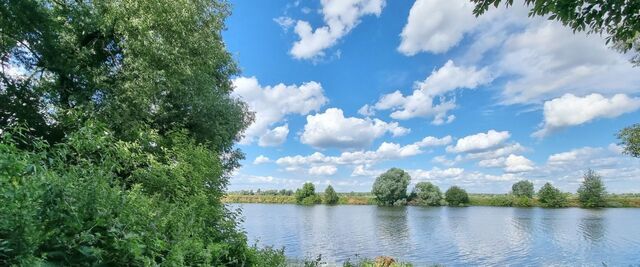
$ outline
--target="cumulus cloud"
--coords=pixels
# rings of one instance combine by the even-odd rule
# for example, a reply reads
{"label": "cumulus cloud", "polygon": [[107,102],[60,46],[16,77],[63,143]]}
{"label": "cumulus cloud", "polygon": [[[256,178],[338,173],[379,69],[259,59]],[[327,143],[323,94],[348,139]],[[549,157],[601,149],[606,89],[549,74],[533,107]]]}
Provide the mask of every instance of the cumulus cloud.
{"label": "cumulus cloud", "polygon": [[334,175],[337,171],[337,167],[332,165],[322,165],[320,166],[314,166],[309,169],[309,174],[312,175],[323,176],[327,176]]}
{"label": "cumulus cloud", "polygon": [[530,171],[534,169],[534,163],[530,160],[523,156],[521,156],[510,154],[505,160],[505,166],[504,171],[508,173],[518,173]]}
{"label": "cumulus cloud", "polygon": [[456,116],[447,115],[448,112],[456,107],[455,99],[451,98],[446,98],[448,94],[457,89],[473,89],[477,87],[488,83],[493,80],[492,76],[487,69],[478,69],[475,67],[456,66],[453,61],[449,60],[439,69],[434,71],[423,81],[416,82],[414,85],[414,90],[411,95],[404,95],[398,91],[388,94],[382,96],[374,106],[378,110],[393,110],[390,116],[395,119],[400,119],[404,120],[418,117],[433,118],[432,123],[437,125],[452,122]]}
{"label": "cumulus cloud", "polygon": [[379,16],[385,5],[385,0],[342,0],[338,1],[326,0],[321,0],[322,7],[321,11],[325,25],[314,29],[308,21],[298,20],[293,31],[298,35],[299,40],[294,43],[290,51],[291,55],[297,59],[312,59],[325,55],[324,50],[333,46],[343,37],[359,24],[362,16],[371,15]]}
{"label": "cumulus cloud", "polygon": [[460,177],[463,173],[465,169],[459,168],[453,168],[441,169],[437,167],[434,167],[430,170],[424,170],[420,169],[410,170],[409,172],[411,176],[414,181],[437,180],[443,180]]}
{"label": "cumulus cloud", "polygon": [[257,156],[253,162],[253,164],[257,165],[271,162],[271,160],[267,157],[263,155],[259,155],[258,158]]}
{"label": "cumulus cloud", "polygon": [[461,41],[465,33],[474,28],[478,20],[473,16],[472,12],[474,5],[470,1],[460,0],[417,0],[412,7],[409,14],[408,20],[401,33],[401,43],[397,51],[409,56],[414,55],[419,52],[425,51],[435,53],[442,53],[447,51]]}
{"label": "cumulus cloud", "polygon": [[259,146],[264,146],[262,147],[271,146],[277,146],[285,142],[289,132],[288,124],[286,124],[281,126],[268,130],[265,134],[260,137],[258,142]]}
{"label": "cumulus cloud", "polygon": [[441,138],[436,137],[432,136],[428,136],[424,138],[420,141],[415,144],[421,147],[434,146],[443,146],[447,145],[451,143],[453,139],[450,135],[448,135]]}
{"label": "cumulus cloud", "polygon": [[572,94],[565,94],[564,96],[548,101],[544,102],[544,122],[541,129],[535,132],[533,136],[540,138],[558,129],[583,124],[599,118],[613,118],[640,109],[640,98],[632,98],[622,94],[616,94],[609,99],[599,94],[592,94],[581,97],[576,96]]}
{"label": "cumulus cloud", "polygon": [[375,115],[375,108],[367,104],[363,106],[358,110],[358,114],[369,117]]}
{"label": "cumulus cloud", "polygon": [[498,147],[504,144],[506,140],[510,138],[510,133],[507,131],[501,131],[499,132],[492,129],[485,133],[479,133],[472,135],[467,136],[462,138],[458,140],[455,146],[451,146],[447,147],[447,152],[463,153],[467,152],[470,153],[481,152],[486,151],[490,149]]}
{"label": "cumulus cloud", "polygon": [[401,136],[409,133],[410,129],[402,127],[396,122],[388,123],[378,119],[345,117],[342,110],[337,108],[329,108],[325,112],[307,116],[307,121],[300,139],[302,143],[310,145],[316,148],[327,148],[354,149],[363,148],[370,145],[374,140],[382,136],[386,133],[390,133],[394,136]]}
{"label": "cumulus cloud", "polygon": [[[324,94],[321,84],[313,81],[305,83],[301,85],[288,85],[280,84],[273,86],[262,86],[255,77],[238,77],[233,80],[233,84],[235,88],[234,95],[247,103],[251,111],[255,112],[255,121],[245,132],[245,138],[240,142],[244,144],[249,144],[255,141],[259,137],[263,136],[269,132],[269,127],[283,120],[287,115],[294,114],[305,115],[313,111],[317,111],[328,101]],[[280,128],[280,134],[284,133],[284,129]]]}

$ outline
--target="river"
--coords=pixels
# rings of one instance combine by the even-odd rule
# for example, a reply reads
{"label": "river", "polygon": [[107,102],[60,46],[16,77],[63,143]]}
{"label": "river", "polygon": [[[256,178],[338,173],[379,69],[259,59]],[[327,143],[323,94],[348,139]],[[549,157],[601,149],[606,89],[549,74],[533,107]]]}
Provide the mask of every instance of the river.
{"label": "river", "polygon": [[241,208],[244,221],[242,225],[251,243],[258,242],[259,246],[284,247],[287,257],[297,259],[314,258],[320,253],[324,262],[339,263],[357,257],[373,258],[382,255],[413,263],[417,266],[437,263],[449,266],[484,265],[499,266],[546,266],[550,265],[571,266],[585,265],[602,266],[624,266],[640,264],[640,209],[625,208],[609,209],[585,209],[573,208],[557,209],[490,207],[385,207],[346,205],[330,206],[323,205],[307,206],[283,204],[230,204],[231,209]]}

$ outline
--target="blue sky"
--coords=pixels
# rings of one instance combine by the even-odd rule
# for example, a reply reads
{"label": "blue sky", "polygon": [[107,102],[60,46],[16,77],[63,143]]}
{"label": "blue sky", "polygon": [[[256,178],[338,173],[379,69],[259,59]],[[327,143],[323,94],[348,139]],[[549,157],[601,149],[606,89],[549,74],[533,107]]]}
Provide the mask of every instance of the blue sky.
{"label": "blue sky", "polygon": [[302,1],[235,1],[223,37],[228,48],[237,60],[242,71],[234,80],[236,97],[243,99],[256,114],[256,120],[238,146],[246,153],[246,160],[231,180],[230,190],[296,188],[310,180],[321,190],[330,183],[339,191],[369,191],[376,176],[390,167],[403,168],[412,175],[412,182],[429,181],[443,188],[457,184],[472,192],[507,192],[513,182],[523,179],[533,180],[537,188],[548,181],[566,191],[576,191],[582,171],[592,168],[601,173],[610,192],[640,192],[640,161],[621,154],[615,135],[619,129],[637,122],[640,114],[640,70],[627,61],[631,57],[608,48],[602,36],[575,34],[558,23],[539,18],[528,18],[526,9],[518,4],[509,9],[499,8],[476,19],[471,13],[472,5],[463,0],[386,1],[382,0]]}

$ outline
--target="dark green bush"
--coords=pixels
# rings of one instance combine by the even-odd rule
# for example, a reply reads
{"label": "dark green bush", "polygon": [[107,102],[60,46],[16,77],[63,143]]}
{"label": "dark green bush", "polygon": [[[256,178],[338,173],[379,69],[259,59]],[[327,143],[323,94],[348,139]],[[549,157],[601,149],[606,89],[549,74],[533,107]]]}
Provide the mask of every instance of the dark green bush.
{"label": "dark green bush", "polygon": [[414,196],[414,200],[419,204],[431,206],[439,206],[441,203],[443,197],[439,187],[429,182],[420,182],[415,185],[411,196]]}
{"label": "dark green bush", "polygon": [[534,194],[534,186],[532,182],[526,180],[522,180],[522,181],[517,182],[512,185],[512,194],[517,197],[523,197],[532,198]]}
{"label": "dark green bush", "polygon": [[328,185],[324,193],[324,200],[326,204],[331,204],[329,205],[337,204],[339,200],[339,197],[336,192],[331,185]]}
{"label": "dark green bush", "polygon": [[587,208],[604,207],[606,203],[605,196],[606,198],[606,190],[604,185],[601,179],[601,176],[594,171],[590,169],[585,172],[583,176],[583,181],[581,185],[578,190],[579,199],[582,206]]}
{"label": "dark green bush", "polygon": [[469,203],[469,197],[466,191],[463,189],[457,186],[451,186],[445,193],[445,199],[450,206],[458,206],[465,205]]}
{"label": "dark green bush", "polygon": [[372,193],[375,195],[376,200],[379,205],[400,205],[404,202],[406,205],[407,189],[411,179],[408,173],[398,168],[392,168],[377,177],[373,185]]}
{"label": "dark green bush", "polygon": [[295,193],[296,203],[306,205],[318,204],[321,203],[322,199],[315,193],[315,187],[312,183],[308,182],[306,183],[305,183],[301,189],[297,189]]}
{"label": "dark green bush", "polygon": [[567,195],[563,193],[558,189],[554,187],[549,183],[545,183],[538,192],[538,199],[542,207],[558,208],[559,207],[566,207],[568,203],[567,200]]}

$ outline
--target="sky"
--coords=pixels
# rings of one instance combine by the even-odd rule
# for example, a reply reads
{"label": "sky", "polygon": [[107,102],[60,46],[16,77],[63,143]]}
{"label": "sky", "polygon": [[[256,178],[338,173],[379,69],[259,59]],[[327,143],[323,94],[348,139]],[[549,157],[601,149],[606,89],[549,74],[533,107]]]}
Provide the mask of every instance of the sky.
{"label": "sky", "polygon": [[377,176],[392,167],[402,168],[412,176],[412,184],[428,180],[442,188],[458,185],[474,193],[507,193],[514,182],[525,179],[533,181],[537,191],[547,181],[565,191],[575,192],[586,169],[591,168],[601,174],[609,192],[640,192],[640,160],[623,154],[615,134],[624,127],[640,122],[640,67],[634,67],[628,60],[633,56],[611,49],[605,42],[605,36],[573,32],[559,23],[540,17],[528,17],[527,8],[517,2],[511,7],[494,9],[477,18],[472,13],[473,5],[467,0],[386,1],[382,0],[276,0],[272,1],[232,1],[232,10],[223,39],[242,71],[233,79],[234,96],[243,100],[256,115],[238,146],[247,156],[231,179],[229,190],[254,189],[296,189],[306,182],[313,182],[320,191],[330,184],[339,192],[369,192]]}

